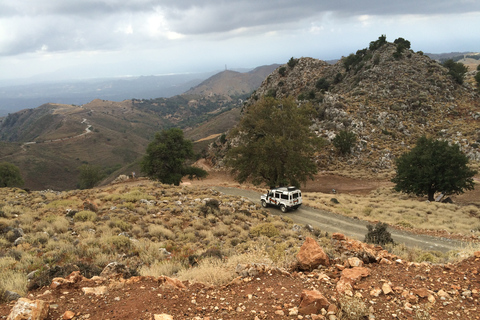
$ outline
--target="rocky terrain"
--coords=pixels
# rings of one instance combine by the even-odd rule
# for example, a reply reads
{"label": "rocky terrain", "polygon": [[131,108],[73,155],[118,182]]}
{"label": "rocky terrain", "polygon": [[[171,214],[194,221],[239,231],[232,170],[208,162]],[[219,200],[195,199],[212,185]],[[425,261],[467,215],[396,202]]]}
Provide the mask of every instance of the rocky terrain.
{"label": "rocky terrain", "polygon": [[480,280],[480,252],[456,264],[436,265],[403,261],[377,247],[349,239],[340,234],[332,234],[332,241],[339,256],[333,259],[329,258],[313,238],[307,238],[297,256],[298,262],[289,269],[276,268],[263,264],[239,264],[236,268],[237,277],[224,286],[205,285],[200,282],[181,281],[167,277],[132,277],[124,279],[124,266],[112,263],[98,276],[87,279],[77,271],[64,278],[54,278],[50,285],[30,293],[28,297],[0,306],[0,313],[10,319],[63,319],[277,319],[478,319]]}
{"label": "rocky terrain", "polygon": [[357,143],[350,158],[339,157],[331,144],[319,154],[319,160],[322,165],[331,169],[345,166],[367,168],[375,172],[392,168],[394,158],[414,145],[419,136],[424,135],[441,139],[460,145],[461,149],[475,162],[480,161],[480,99],[478,91],[472,77],[477,71],[468,73],[463,84],[459,84],[448,74],[448,70],[439,63],[420,52],[405,50],[398,54],[396,44],[387,42],[382,45],[372,46],[358,51],[332,65],[320,60],[309,58],[293,59],[270,74],[252,96],[248,103],[252,103],[262,96],[271,96],[279,99],[289,96],[295,96],[300,104],[310,102],[317,108],[318,112],[311,129],[330,142],[340,130],[351,131],[357,135]]}
{"label": "rocky terrain", "polygon": [[0,212],[0,290],[7,301],[0,305],[0,318],[24,319],[33,312],[32,319],[235,319],[241,317],[251,319],[478,319],[480,252],[470,249],[451,253],[449,261],[441,264],[427,262],[435,253],[409,254],[412,260],[388,252],[381,247],[350,239],[339,233],[329,234],[316,227],[296,225],[290,218],[271,215],[258,204],[244,198],[222,194],[201,183],[187,183],[178,188],[142,179],[137,180],[120,177],[113,184],[92,190],[75,190],[66,192],[44,191],[27,193],[18,189],[1,189]]}

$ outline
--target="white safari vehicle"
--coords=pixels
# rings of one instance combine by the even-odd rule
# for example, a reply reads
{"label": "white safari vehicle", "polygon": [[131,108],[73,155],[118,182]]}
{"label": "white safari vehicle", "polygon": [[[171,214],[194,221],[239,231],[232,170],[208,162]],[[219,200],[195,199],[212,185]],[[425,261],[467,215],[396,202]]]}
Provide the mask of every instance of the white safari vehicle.
{"label": "white safari vehicle", "polygon": [[301,192],[298,188],[294,187],[282,187],[269,190],[267,194],[261,195],[261,202],[263,207],[265,208],[271,205],[279,207],[281,211],[285,213],[289,210],[296,210],[302,203],[302,199]]}

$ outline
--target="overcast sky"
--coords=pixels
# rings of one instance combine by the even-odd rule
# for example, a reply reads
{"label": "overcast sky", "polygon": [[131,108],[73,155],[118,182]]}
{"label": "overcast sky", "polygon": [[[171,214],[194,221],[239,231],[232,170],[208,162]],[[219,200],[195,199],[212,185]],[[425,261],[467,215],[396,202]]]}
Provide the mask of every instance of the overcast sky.
{"label": "overcast sky", "polygon": [[290,57],[311,57],[325,60],[336,59],[368,46],[369,42],[385,33],[389,42],[401,37],[410,40],[413,50],[434,53],[472,51],[480,52],[480,0],[223,0],[0,0],[0,79],[26,78],[41,75],[43,79],[63,76],[68,78],[131,75],[145,75],[222,70],[226,65],[230,68],[254,67],[274,63],[286,63]]}

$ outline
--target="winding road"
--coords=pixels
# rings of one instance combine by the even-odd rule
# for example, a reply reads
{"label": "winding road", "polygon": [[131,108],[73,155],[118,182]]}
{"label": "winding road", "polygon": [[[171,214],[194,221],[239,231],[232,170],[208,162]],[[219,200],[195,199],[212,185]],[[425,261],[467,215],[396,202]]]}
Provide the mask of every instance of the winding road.
{"label": "winding road", "polygon": [[[366,227],[369,222],[339,215],[324,210],[316,209],[303,205],[298,210],[285,213],[276,208],[269,208],[270,212],[275,215],[281,215],[290,217],[296,224],[303,225],[309,224],[322,230],[329,233],[339,232],[351,238],[363,241],[368,229]],[[402,243],[409,247],[417,247],[424,250],[433,251],[439,251],[443,253],[454,250],[459,250],[469,245],[465,242],[444,238],[434,237],[426,235],[419,235],[391,228],[389,230],[395,243]],[[227,187],[215,186],[213,189],[226,194],[244,197],[256,203],[260,204],[260,193],[253,191]]]}

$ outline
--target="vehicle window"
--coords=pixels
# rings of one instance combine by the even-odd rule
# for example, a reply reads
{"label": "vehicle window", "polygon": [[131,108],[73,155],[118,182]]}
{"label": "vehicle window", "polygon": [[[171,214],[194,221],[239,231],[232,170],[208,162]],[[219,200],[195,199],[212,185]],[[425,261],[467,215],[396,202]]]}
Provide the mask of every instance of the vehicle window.
{"label": "vehicle window", "polygon": [[281,197],[283,199],[288,200],[288,194],[282,194]]}
{"label": "vehicle window", "polygon": [[294,193],[293,195],[293,199],[297,199],[298,197],[298,193]]}
{"label": "vehicle window", "polygon": [[275,198],[280,198],[280,194],[279,193],[275,193]]}

